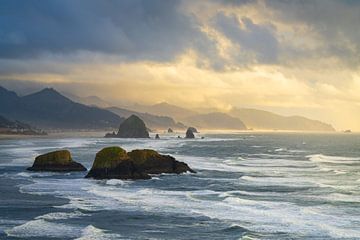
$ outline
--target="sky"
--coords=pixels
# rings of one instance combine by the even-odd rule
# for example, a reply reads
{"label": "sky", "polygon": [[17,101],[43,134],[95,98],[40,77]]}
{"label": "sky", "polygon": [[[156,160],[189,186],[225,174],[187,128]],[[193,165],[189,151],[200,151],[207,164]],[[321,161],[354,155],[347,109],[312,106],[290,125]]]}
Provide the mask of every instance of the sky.
{"label": "sky", "polygon": [[194,108],[215,108],[225,112],[234,107],[248,107],[269,110],[286,115],[301,115],[330,123],[339,130],[349,129],[360,131],[360,1],[286,0],[251,1],[191,0],[52,0],[44,1],[0,0],[0,85],[22,92],[37,90],[45,86],[83,96],[96,95],[115,104],[127,104],[132,103],[151,104],[163,102]]}

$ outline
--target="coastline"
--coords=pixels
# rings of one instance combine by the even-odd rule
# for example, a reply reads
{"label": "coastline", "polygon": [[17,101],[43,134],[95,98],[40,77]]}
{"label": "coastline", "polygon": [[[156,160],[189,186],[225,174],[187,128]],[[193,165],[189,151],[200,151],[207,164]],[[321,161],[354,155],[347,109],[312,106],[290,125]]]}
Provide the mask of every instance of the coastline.
{"label": "coastline", "polygon": [[[294,131],[286,130],[238,130],[220,129],[216,130],[210,129],[200,129],[198,134],[202,135],[203,134],[307,134],[305,135],[312,134],[335,135],[356,135],[360,134],[360,132],[345,133],[340,131],[333,131],[329,132],[323,131]],[[46,135],[32,135],[10,134],[0,134],[0,140],[19,139],[33,139],[37,138],[46,139],[59,138],[88,137],[103,138],[108,131],[104,130],[100,131],[81,131],[77,130],[75,131],[62,131],[50,132]],[[174,133],[167,133],[164,129],[152,131],[151,135],[155,135],[157,132],[161,135],[175,135],[186,134],[182,131],[174,131]]]}

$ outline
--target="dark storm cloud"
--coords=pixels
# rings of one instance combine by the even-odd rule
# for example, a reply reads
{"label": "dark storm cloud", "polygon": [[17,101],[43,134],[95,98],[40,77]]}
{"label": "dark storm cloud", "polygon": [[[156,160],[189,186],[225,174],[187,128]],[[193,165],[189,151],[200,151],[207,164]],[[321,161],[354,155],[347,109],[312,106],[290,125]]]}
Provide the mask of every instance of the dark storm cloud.
{"label": "dark storm cloud", "polygon": [[5,0],[0,2],[0,58],[20,58],[33,57],[43,53],[56,53],[65,54],[80,50],[115,54],[127,59],[135,60],[140,59],[167,61],[188,48],[196,48],[196,42],[208,40],[199,30],[194,18],[181,12],[179,8],[179,1],[172,0],[168,1],[154,0],[123,0],[119,1],[87,0],[55,0],[43,1],[29,0],[25,1],[15,0]]}
{"label": "dark storm cloud", "polygon": [[[261,25],[255,24],[251,19],[247,18],[243,18],[239,21],[237,17],[234,15],[227,16],[220,12],[214,19],[215,25],[217,29],[221,32],[229,39],[234,43],[239,45],[241,49],[239,54],[239,58],[246,61],[250,61],[254,60],[261,63],[273,63],[277,61],[278,47],[278,42],[276,38],[272,26]],[[247,55],[254,56],[255,59],[244,59],[243,55]]]}
{"label": "dark storm cloud", "polygon": [[296,25],[301,24],[307,26],[309,32],[317,35],[321,42],[321,47],[315,50],[317,57],[336,57],[349,66],[357,66],[360,62],[360,1],[351,0],[343,1],[329,0],[325,1],[319,0],[313,0],[309,1],[299,0],[290,1],[282,0],[270,0],[265,2],[267,8],[275,13],[275,16],[285,23]]}

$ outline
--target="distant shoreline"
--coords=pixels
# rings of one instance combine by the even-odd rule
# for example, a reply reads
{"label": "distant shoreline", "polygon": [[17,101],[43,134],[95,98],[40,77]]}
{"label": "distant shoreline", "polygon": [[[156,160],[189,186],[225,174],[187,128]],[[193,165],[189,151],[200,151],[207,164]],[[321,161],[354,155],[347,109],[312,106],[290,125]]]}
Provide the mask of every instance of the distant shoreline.
{"label": "distant shoreline", "polygon": [[[345,135],[355,135],[360,134],[359,132],[346,133],[339,131],[326,132],[324,131],[300,131],[280,130],[274,131],[276,130],[217,130],[201,129],[197,135],[208,134],[287,134],[325,134],[334,135],[332,134],[340,135],[338,134]],[[0,140],[11,139],[28,139],[39,138],[43,139],[50,138],[57,138],[90,137],[96,137],[101,138],[105,136],[108,131],[72,131],[54,132],[50,132],[46,135],[32,135],[10,134],[0,134]],[[185,134],[185,131],[174,131],[174,133],[168,133],[164,130],[159,130],[149,133],[154,136],[157,133],[161,135],[172,135],[176,136],[178,135]]]}

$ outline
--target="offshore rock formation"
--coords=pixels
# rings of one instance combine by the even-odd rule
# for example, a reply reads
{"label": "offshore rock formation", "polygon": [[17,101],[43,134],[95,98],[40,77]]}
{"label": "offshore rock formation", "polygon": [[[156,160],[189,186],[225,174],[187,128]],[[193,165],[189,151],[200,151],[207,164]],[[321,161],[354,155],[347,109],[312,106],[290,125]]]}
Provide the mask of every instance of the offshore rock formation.
{"label": "offshore rock formation", "polygon": [[155,137],[155,139],[160,139],[160,138],[159,134],[156,134]]}
{"label": "offshore rock formation", "polygon": [[194,134],[191,128],[188,128],[186,132],[186,134],[185,138],[191,139],[195,138]]}
{"label": "offshore rock formation", "polygon": [[36,157],[33,166],[28,168],[27,170],[34,171],[51,171],[60,172],[81,171],[85,171],[87,170],[83,165],[72,160],[71,153],[67,150],[57,150],[59,151],[50,152]]}
{"label": "offshore rock formation", "polygon": [[146,149],[140,150],[134,150],[128,153],[123,149],[119,147],[107,147],[98,152],[92,167],[86,177],[86,178],[105,179],[147,179],[151,178],[150,174],[173,173],[179,174],[186,172],[195,172],[185,163],[177,161],[172,157],[168,155],[163,155],[153,150]]}
{"label": "offshore rock formation", "polygon": [[188,130],[190,130],[194,133],[198,133],[198,130],[194,127],[189,127]]}
{"label": "offshore rock formation", "polygon": [[167,132],[169,133],[173,133],[173,132],[172,128],[168,128]]}
{"label": "offshore rock formation", "polygon": [[131,115],[130,117],[126,119],[123,123],[120,124],[119,130],[116,136],[116,137],[123,138],[149,138],[149,133],[146,127],[144,122],[138,117],[135,115]]}

